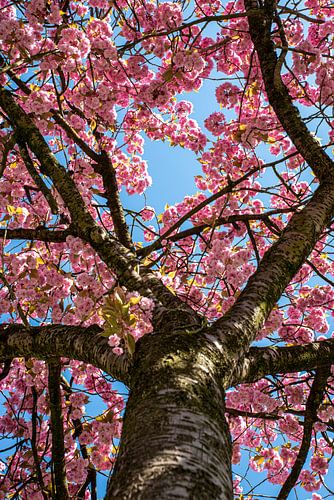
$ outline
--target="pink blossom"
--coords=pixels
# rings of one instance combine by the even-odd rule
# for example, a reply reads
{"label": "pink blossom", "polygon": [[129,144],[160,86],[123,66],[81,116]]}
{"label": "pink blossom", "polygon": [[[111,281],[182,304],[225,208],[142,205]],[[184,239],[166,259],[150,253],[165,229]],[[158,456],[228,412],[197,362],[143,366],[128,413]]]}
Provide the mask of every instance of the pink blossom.
{"label": "pink blossom", "polygon": [[[118,347],[119,345],[121,340],[119,336],[114,334],[115,335],[111,335],[108,339],[108,344],[112,347]],[[114,350],[112,351],[115,353],[117,353]]]}
{"label": "pink blossom", "polygon": [[114,347],[112,350],[112,351],[115,355],[119,356],[123,355],[124,351],[123,352],[123,348],[119,347]]}

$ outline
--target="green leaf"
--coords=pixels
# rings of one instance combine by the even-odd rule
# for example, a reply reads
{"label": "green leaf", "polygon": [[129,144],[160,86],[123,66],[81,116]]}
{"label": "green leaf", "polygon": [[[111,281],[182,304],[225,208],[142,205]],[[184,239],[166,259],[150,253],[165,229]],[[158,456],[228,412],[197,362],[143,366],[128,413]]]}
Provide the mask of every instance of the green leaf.
{"label": "green leaf", "polygon": [[130,303],[123,305],[121,310],[122,312],[122,317],[125,319],[127,319],[129,315],[129,313]]}
{"label": "green leaf", "polygon": [[135,350],[135,341],[134,337],[130,334],[127,334],[126,339],[127,347],[129,352],[131,356],[134,354]]}
{"label": "green leaf", "polygon": [[120,331],[120,329],[118,325],[116,325],[111,327],[109,326],[107,327],[99,334],[103,337],[109,338],[110,336],[115,334],[118,335],[119,335]]}

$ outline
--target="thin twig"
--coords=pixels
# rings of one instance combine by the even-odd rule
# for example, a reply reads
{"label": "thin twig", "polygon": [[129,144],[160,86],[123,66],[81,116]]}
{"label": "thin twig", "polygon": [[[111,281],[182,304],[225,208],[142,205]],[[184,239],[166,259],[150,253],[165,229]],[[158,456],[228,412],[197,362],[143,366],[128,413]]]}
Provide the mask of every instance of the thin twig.
{"label": "thin twig", "polygon": [[35,183],[38,189],[41,191],[49,205],[51,210],[51,213],[56,215],[60,212],[58,208],[57,203],[50,190],[43,181],[36,169],[30,157],[26,144],[18,140],[18,143],[21,157],[24,163],[29,174]]}

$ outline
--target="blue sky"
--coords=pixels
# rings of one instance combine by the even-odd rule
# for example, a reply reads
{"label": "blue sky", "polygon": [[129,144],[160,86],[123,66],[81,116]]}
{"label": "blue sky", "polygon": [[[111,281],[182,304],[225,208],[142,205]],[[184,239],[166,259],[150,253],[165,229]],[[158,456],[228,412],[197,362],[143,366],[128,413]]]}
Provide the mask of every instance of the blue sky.
{"label": "blue sky", "polygon": [[[198,191],[194,181],[194,176],[202,173],[201,165],[197,160],[198,155],[179,146],[171,148],[167,142],[153,141],[145,137],[145,146],[143,157],[148,163],[148,169],[153,181],[151,186],[145,193],[146,200],[147,204],[155,208],[157,213],[162,212],[166,204],[172,205],[181,201],[186,194],[192,194]],[[178,100],[187,100],[193,103],[194,107],[194,112],[190,117],[196,119],[203,128],[204,119],[212,112],[219,110],[219,106],[215,100],[214,95],[214,91],[218,83],[214,81],[206,80],[199,92],[184,93]],[[122,195],[122,199],[126,208],[130,208],[134,210],[142,208],[145,204],[145,199],[143,195],[127,196],[123,189]]]}

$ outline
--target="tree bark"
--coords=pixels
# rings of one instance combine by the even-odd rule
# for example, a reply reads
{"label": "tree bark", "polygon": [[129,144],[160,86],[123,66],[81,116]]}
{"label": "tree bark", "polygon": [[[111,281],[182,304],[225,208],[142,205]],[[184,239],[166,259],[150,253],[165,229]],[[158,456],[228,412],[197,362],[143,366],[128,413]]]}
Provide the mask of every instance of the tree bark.
{"label": "tree bark", "polygon": [[128,385],[130,382],[130,371],[131,361],[127,355],[119,356],[115,355],[108,344],[108,339],[101,336],[102,329],[96,325],[85,327],[66,325],[47,325],[39,327],[26,327],[22,325],[5,324],[0,326],[0,359],[2,362],[17,357],[34,357],[40,359],[48,359],[51,357],[62,357],[79,360],[94,365],[118,380]]}
{"label": "tree bark", "polygon": [[136,358],[132,374],[132,387],[126,409],[120,452],[108,488],[106,499],[143,499],[147,500],[182,499],[223,499],[228,500],[233,498],[231,471],[231,445],[230,436],[224,413],[224,389],[219,383],[215,366],[217,354],[211,346],[204,346],[203,338],[197,339],[189,333],[175,332],[175,335],[153,335],[142,339]]}

